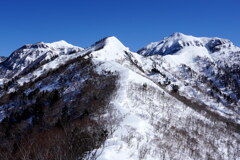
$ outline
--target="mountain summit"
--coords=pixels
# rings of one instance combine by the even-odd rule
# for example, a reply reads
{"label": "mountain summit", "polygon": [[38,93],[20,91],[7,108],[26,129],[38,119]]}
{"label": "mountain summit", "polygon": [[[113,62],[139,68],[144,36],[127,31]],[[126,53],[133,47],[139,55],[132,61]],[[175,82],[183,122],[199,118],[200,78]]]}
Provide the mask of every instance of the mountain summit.
{"label": "mountain summit", "polygon": [[234,46],[232,42],[226,39],[218,38],[197,37],[195,37],[176,32],[171,35],[171,36],[164,38],[164,40],[157,42],[155,42],[151,43],[138,51],[138,53],[145,56],[156,55],[156,54],[163,55],[174,54],[184,48],[194,47],[205,48],[210,52],[214,52],[218,51],[222,49],[226,49],[226,48],[234,50],[238,48]]}
{"label": "mountain summit", "polygon": [[62,55],[70,54],[78,52],[84,49],[71,45],[64,41],[57,41],[59,42],[49,43],[40,42],[33,44],[27,44],[16,50],[4,61],[0,64],[0,78],[8,78],[13,77],[19,74],[26,69],[30,69],[32,67],[36,67],[41,63],[45,63],[54,59]]}

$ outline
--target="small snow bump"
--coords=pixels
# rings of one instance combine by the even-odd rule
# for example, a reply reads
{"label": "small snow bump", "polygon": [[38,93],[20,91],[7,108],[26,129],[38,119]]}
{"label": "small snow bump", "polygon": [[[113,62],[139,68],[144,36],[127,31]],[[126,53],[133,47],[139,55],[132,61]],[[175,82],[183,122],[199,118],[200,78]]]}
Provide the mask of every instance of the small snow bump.
{"label": "small snow bump", "polygon": [[70,44],[63,40],[59,40],[61,41],[57,41],[52,43],[48,43],[47,42],[48,46],[55,48],[65,48],[66,47],[73,48],[74,46]]}
{"label": "small snow bump", "polygon": [[184,34],[179,32],[175,32],[169,37],[176,37],[187,36]]}

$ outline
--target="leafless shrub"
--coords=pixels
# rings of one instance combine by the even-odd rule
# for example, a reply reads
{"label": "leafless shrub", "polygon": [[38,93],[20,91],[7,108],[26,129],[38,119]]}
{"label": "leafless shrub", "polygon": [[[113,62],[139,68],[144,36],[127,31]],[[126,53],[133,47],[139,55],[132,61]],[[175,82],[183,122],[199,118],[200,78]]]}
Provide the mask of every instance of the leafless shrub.
{"label": "leafless shrub", "polygon": [[141,160],[145,159],[147,154],[148,154],[150,150],[146,145],[142,145],[139,150],[138,153],[138,159]]}

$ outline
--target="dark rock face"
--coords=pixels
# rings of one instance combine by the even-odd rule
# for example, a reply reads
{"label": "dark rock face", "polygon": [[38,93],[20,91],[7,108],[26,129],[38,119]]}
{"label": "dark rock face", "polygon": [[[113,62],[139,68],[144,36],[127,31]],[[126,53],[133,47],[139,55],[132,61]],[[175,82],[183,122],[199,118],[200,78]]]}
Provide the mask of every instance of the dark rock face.
{"label": "dark rock face", "polygon": [[220,46],[226,43],[224,42],[219,39],[214,39],[210,41],[205,45],[208,47],[211,52],[215,52],[220,50],[222,48]]}

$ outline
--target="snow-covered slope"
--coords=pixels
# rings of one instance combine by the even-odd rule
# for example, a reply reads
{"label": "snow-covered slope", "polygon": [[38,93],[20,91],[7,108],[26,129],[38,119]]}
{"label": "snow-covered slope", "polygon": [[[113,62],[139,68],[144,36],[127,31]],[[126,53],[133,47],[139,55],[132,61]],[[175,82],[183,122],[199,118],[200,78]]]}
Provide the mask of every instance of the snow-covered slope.
{"label": "snow-covered slope", "polygon": [[[149,45],[137,53],[132,52],[115,37],[107,37],[97,42],[88,48],[71,52],[65,51],[72,46],[61,41],[56,43],[48,44],[39,43],[38,48],[53,50],[58,56],[49,60],[37,67],[30,70],[21,69],[18,75],[0,90],[0,142],[13,144],[9,145],[0,145],[0,154],[2,147],[11,146],[6,149],[12,153],[14,142],[18,142],[18,149],[22,146],[31,146],[30,154],[24,154],[25,158],[33,154],[43,156],[56,155],[64,159],[69,155],[76,159],[121,160],[161,160],[184,159],[188,160],[199,159],[240,159],[239,150],[240,146],[239,104],[237,97],[239,92],[234,80],[239,80],[238,69],[239,60],[237,56],[238,48],[232,45],[230,41],[223,39],[219,42],[213,38],[197,38],[176,33],[161,42]],[[36,60],[39,55],[32,52],[27,56],[20,56],[24,53],[20,52],[17,58],[25,62],[28,56]],[[16,150],[16,157],[23,154],[25,150]],[[228,85],[223,85],[227,74]],[[221,60],[220,55],[231,61]],[[48,132],[55,136],[48,138]],[[69,140],[68,143],[61,143],[63,140]],[[34,141],[39,145],[30,145]],[[22,65],[11,65],[17,68]],[[32,62],[27,67],[34,66]],[[68,147],[73,148],[68,153]],[[226,98],[233,95],[233,99]],[[81,139],[74,139],[79,135]],[[50,143],[43,144],[46,140]],[[58,52],[65,50],[62,54]],[[20,137],[23,142],[19,142]]]}
{"label": "snow-covered slope", "polygon": [[[111,102],[118,117],[118,126],[113,134],[106,141],[102,148],[98,149],[99,160],[109,160],[113,159],[120,160],[137,160],[142,159],[146,160],[167,159],[206,159],[210,158],[215,159],[229,159],[239,158],[239,156],[234,148],[230,148],[227,144],[230,143],[238,147],[239,145],[238,139],[240,135],[236,134],[230,136],[226,127],[225,123],[208,117],[208,114],[203,115],[196,111],[190,108],[171,96],[154,83],[147,78],[116,64],[107,62],[102,65],[100,61],[100,68],[97,70],[103,73],[107,71],[116,72],[120,74],[119,85],[119,89],[116,95]],[[216,136],[216,131],[221,135]],[[216,130],[222,130],[220,133]]]}
{"label": "snow-covered slope", "polygon": [[181,95],[189,99],[203,103],[221,114],[230,116],[237,121],[239,121],[238,114],[239,116],[240,96],[239,94],[240,90],[239,76],[240,78],[240,67],[239,63],[240,59],[239,55],[240,53],[240,48],[234,46],[232,42],[226,39],[216,38],[196,37],[185,35],[181,33],[176,33],[159,42],[153,42],[137,52],[146,57],[141,61],[148,61],[143,68],[149,73],[149,77],[156,82],[164,86],[169,90],[173,88],[177,89]]}
{"label": "snow-covered slope", "polygon": [[[188,159],[228,159],[239,157],[234,150],[229,148],[226,144],[235,141],[235,147],[239,146],[238,137],[240,135],[235,135],[229,139],[225,123],[228,118],[231,120],[237,120],[238,114],[232,112],[223,107],[225,110],[234,115],[228,116],[225,114],[219,113],[215,110],[211,110],[212,105],[218,105],[220,111],[221,104],[209,101],[209,110],[206,112],[204,108],[198,109],[188,106],[186,102],[181,102],[179,98],[165,92],[165,88],[157,82],[154,76],[162,76],[158,74],[149,73],[149,69],[158,63],[158,57],[142,57],[133,52],[128,51],[126,47],[124,47],[114,38],[111,47],[107,46],[103,49],[92,53],[99,74],[103,74],[107,72],[117,73],[119,76],[118,84],[119,88],[111,103],[117,113],[119,122],[117,123],[119,126],[102,147],[98,151],[100,160],[121,159],[146,159],[150,160],[161,159]],[[186,53],[190,50],[180,50],[179,56],[186,51],[184,57],[189,56],[185,63],[193,62],[202,50],[195,51],[193,47],[194,54]],[[223,143],[219,143],[217,139],[213,138],[213,142],[210,142],[215,133],[216,128],[212,126],[217,126],[218,129],[223,130],[221,137]],[[211,58],[206,50],[208,50],[203,48],[203,57]],[[219,150],[214,153],[213,148],[207,146],[211,143]],[[222,116],[227,118],[222,121],[215,120]],[[209,115],[217,113],[215,119]],[[115,57],[116,54],[121,54],[116,58],[107,58],[110,57]],[[118,48],[117,52],[112,48]],[[165,61],[171,62],[171,58]],[[200,139],[199,135],[204,135]],[[209,99],[201,99],[205,101]],[[192,98],[190,101],[196,99]],[[176,63],[176,66],[180,63]],[[176,82],[177,84],[182,82]]]}

